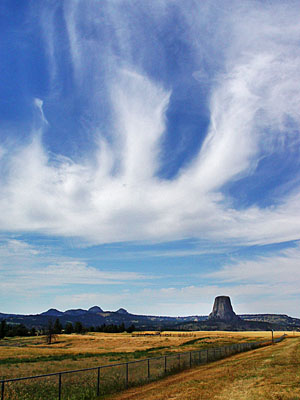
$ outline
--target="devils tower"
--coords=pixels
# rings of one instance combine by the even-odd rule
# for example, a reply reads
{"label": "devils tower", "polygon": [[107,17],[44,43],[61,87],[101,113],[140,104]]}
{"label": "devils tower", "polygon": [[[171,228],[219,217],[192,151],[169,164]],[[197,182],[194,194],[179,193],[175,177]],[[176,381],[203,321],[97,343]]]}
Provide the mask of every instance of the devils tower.
{"label": "devils tower", "polygon": [[208,318],[209,320],[224,321],[232,323],[233,322],[237,322],[242,320],[234,313],[231,303],[230,297],[226,296],[219,296],[215,298],[213,309],[211,313],[209,314]]}

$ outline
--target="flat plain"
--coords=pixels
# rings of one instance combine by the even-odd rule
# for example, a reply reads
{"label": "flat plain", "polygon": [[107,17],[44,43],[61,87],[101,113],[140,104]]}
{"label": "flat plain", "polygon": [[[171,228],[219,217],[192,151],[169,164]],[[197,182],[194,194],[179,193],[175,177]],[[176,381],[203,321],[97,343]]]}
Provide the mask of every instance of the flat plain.
{"label": "flat plain", "polygon": [[[129,361],[140,361],[147,358],[151,358],[151,380],[163,375],[162,361],[156,361],[155,357],[168,355],[168,367],[172,369],[172,359],[175,373],[179,353],[218,347],[237,343],[267,340],[271,341],[271,332],[213,332],[138,332],[131,334],[92,333],[83,335],[58,335],[55,342],[51,345],[47,345],[44,337],[7,338],[0,341],[0,379],[7,379],[79,369],[122,363]],[[97,379],[96,371],[63,375],[63,399],[95,399]],[[57,397],[57,376],[45,379],[8,384],[6,391],[11,399],[18,399],[22,395],[22,399],[42,399],[51,391],[53,396]],[[124,388],[124,379],[126,374],[123,366],[103,369],[101,373],[101,382],[102,398],[105,393],[110,392]],[[187,397],[176,397],[172,394],[166,393],[165,397],[154,397],[162,395],[159,381],[156,388],[155,383],[146,397],[143,391],[148,389],[147,385],[124,394],[129,399],[153,399],[167,399],[171,398],[190,399],[212,399],[216,397],[194,397],[188,392]],[[161,384],[165,386],[166,379],[173,379],[178,386],[174,388],[175,392],[182,393],[183,388],[195,387],[197,396],[200,390],[194,382],[200,381],[200,386],[206,390],[202,378],[193,378],[193,373],[197,374],[198,368],[194,368],[185,375],[177,374],[163,380]],[[235,369],[242,371],[241,367],[235,364],[235,360],[254,352],[248,352],[237,356],[227,358],[222,361],[224,366],[221,372],[217,369],[215,376],[223,376],[232,379]],[[137,364],[130,364],[129,372],[130,380],[136,381],[135,385],[140,382],[144,382],[147,375],[147,365],[144,361]],[[300,333],[290,333],[291,338],[284,340],[283,344],[267,347],[274,349],[285,348],[286,344],[290,342],[299,345]],[[200,367],[200,374],[206,374],[219,364],[216,362]],[[213,380],[214,372],[210,376],[213,387],[218,387]],[[284,332],[274,332],[274,338],[281,336]],[[297,354],[296,349],[289,347],[290,354]],[[78,398],[79,390],[83,393]],[[205,382],[209,380],[206,375]]]}
{"label": "flat plain", "polygon": [[[203,349],[209,347],[248,341],[271,339],[271,332],[164,332],[159,335],[154,332],[140,332],[132,334],[126,334],[93,333],[82,335],[58,335],[56,341],[48,346],[44,336],[7,338],[0,341],[0,379],[6,379],[48,373],[80,368],[84,368],[163,355],[172,353]],[[275,337],[281,336],[283,332],[275,332]]]}

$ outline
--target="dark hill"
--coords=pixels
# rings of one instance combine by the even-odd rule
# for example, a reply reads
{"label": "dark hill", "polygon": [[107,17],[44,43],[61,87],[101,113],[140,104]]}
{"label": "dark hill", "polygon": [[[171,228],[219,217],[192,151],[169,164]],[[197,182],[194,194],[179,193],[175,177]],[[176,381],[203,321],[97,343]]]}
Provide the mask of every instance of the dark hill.
{"label": "dark hill", "polygon": [[55,317],[59,317],[63,315],[64,313],[58,310],[54,309],[49,309],[49,310],[40,314],[41,315],[47,316],[51,317],[51,316]]}
{"label": "dark hill", "polygon": [[54,319],[59,318],[60,322],[64,325],[68,322],[74,323],[78,321],[87,327],[113,324],[119,325],[123,323],[127,327],[134,324],[137,329],[144,330],[242,330],[300,330],[300,319],[290,317],[286,315],[276,314],[258,314],[237,316],[233,310],[229,296],[218,296],[215,300],[212,312],[209,316],[200,316],[172,317],[160,316],[138,315],[132,314],[123,308],[118,309],[116,312],[110,311],[104,311],[98,306],[93,306],[89,310],[79,309],[72,309],[64,312],[54,309],[35,315],[0,314],[0,320],[6,319],[8,323],[21,323],[30,328],[34,327],[39,328],[47,327],[49,319]]}
{"label": "dark hill", "polygon": [[251,321],[259,321],[273,323],[279,325],[299,326],[300,324],[300,319],[291,317],[287,315],[281,314],[248,314],[244,315],[240,315],[240,318],[244,320]]}
{"label": "dark hill", "polygon": [[129,314],[128,311],[123,308],[121,308],[116,311],[116,312],[120,314]]}
{"label": "dark hill", "polygon": [[90,308],[89,307],[88,312],[97,313],[101,313],[104,311],[98,306],[94,306]]}
{"label": "dark hill", "polygon": [[187,322],[180,324],[176,325],[175,330],[194,331],[200,330],[207,331],[260,331],[283,330],[289,330],[288,326],[279,325],[266,322],[258,321],[244,321],[242,320],[234,322],[228,322],[220,320],[205,320],[207,321],[193,322]]}
{"label": "dark hill", "polygon": [[76,316],[80,316],[83,315],[87,313],[87,311],[82,309],[71,309],[66,311],[65,310],[64,315]]}

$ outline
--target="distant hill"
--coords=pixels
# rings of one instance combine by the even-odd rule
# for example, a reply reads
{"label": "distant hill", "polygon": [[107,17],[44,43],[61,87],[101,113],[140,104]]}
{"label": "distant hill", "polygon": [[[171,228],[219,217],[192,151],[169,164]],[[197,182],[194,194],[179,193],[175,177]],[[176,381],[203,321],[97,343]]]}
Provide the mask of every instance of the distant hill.
{"label": "distant hill", "polygon": [[[229,322],[220,320],[208,320],[197,322],[187,322],[179,324],[173,327],[173,329],[187,331],[194,331],[198,330],[207,331],[263,331],[280,330],[284,331],[296,329],[287,325],[283,325],[275,324],[267,322],[259,321],[252,321],[242,320],[233,322]],[[300,329],[300,324],[298,328]],[[169,328],[172,329],[172,327]]]}
{"label": "distant hill", "polygon": [[63,315],[64,313],[55,309],[49,309],[49,310],[40,314],[40,315],[47,316],[51,317],[51,316],[55,317],[59,317]]}
{"label": "distant hill", "polygon": [[81,309],[73,309],[62,311],[52,308],[40,314],[32,315],[25,315],[0,313],[0,320],[6,319],[7,323],[16,324],[21,323],[30,328],[43,328],[47,326],[49,319],[54,320],[59,317],[60,322],[64,325],[68,322],[74,323],[80,321],[85,327],[114,324],[119,325],[123,323],[127,327],[134,324],[137,329],[144,330],[251,330],[300,330],[300,319],[280,314],[247,314],[236,316],[231,307],[230,299],[225,299],[226,296],[218,296],[223,298],[216,301],[212,312],[209,316],[200,316],[172,317],[160,316],[138,315],[129,313],[126,309],[121,308],[116,311],[104,311],[100,306],[93,306],[87,310]]}
{"label": "distant hill", "polygon": [[89,307],[88,312],[96,313],[100,313],[104,311],[98,306],[94,306],[90,308]]}
{"label": "distant hill", "polygon": [[273,323],[279,325],[285,325],[299,327],[300,325],[300,319],[291,317],[287,316],[289,315],[279,314],[243,314],[245,315],[240,315],[240,318],[244,320],[251,321],[259,321]]}
{"label": "distant hill", "polygon": [[123,308],[118,309],[116,312],[122,314],[129,314],[128,311]]}
{"label": "distant hill", "polygon": [[56,320],[54,319],[59,318],[60,322],[64,325],[68,322],[74,323],[80,321],[83,325],[88,327],[93,326],[98,326],[104,324],[114,324],[119,325],[123,323],[127,327],[133,324],[139,329],[164,329],[165,326],[174,326],[180,322],[193,321],[198,321],[208,318],[204,316],[176,317],[152,316],[131,314],[126,309],[121,308],[116,311],[104,311],[98,306],[94,306],[87,310],[81,309],[71,309],[63,312],[52,308],[40,314],[30,315],[26,315],[6,314],[0,313],[0,319],[6,319],[7,323],[21,323],[25,325],[29,328],[42,328],[47,326],[49,319]]}

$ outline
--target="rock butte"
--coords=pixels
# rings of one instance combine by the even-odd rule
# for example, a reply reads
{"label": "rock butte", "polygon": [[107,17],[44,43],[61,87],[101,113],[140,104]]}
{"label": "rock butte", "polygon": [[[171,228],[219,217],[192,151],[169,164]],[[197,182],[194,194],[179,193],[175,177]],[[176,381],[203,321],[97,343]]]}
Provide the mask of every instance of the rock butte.
{"label": "rock butte", "polygon": [[231,303],[230,297],[226,296],[219,296],[215,298],[213,309],[211,313],[209,314],[208,319],[211,320],[220,320],[228,322],[237,322],[242,320],[234,313]]}

